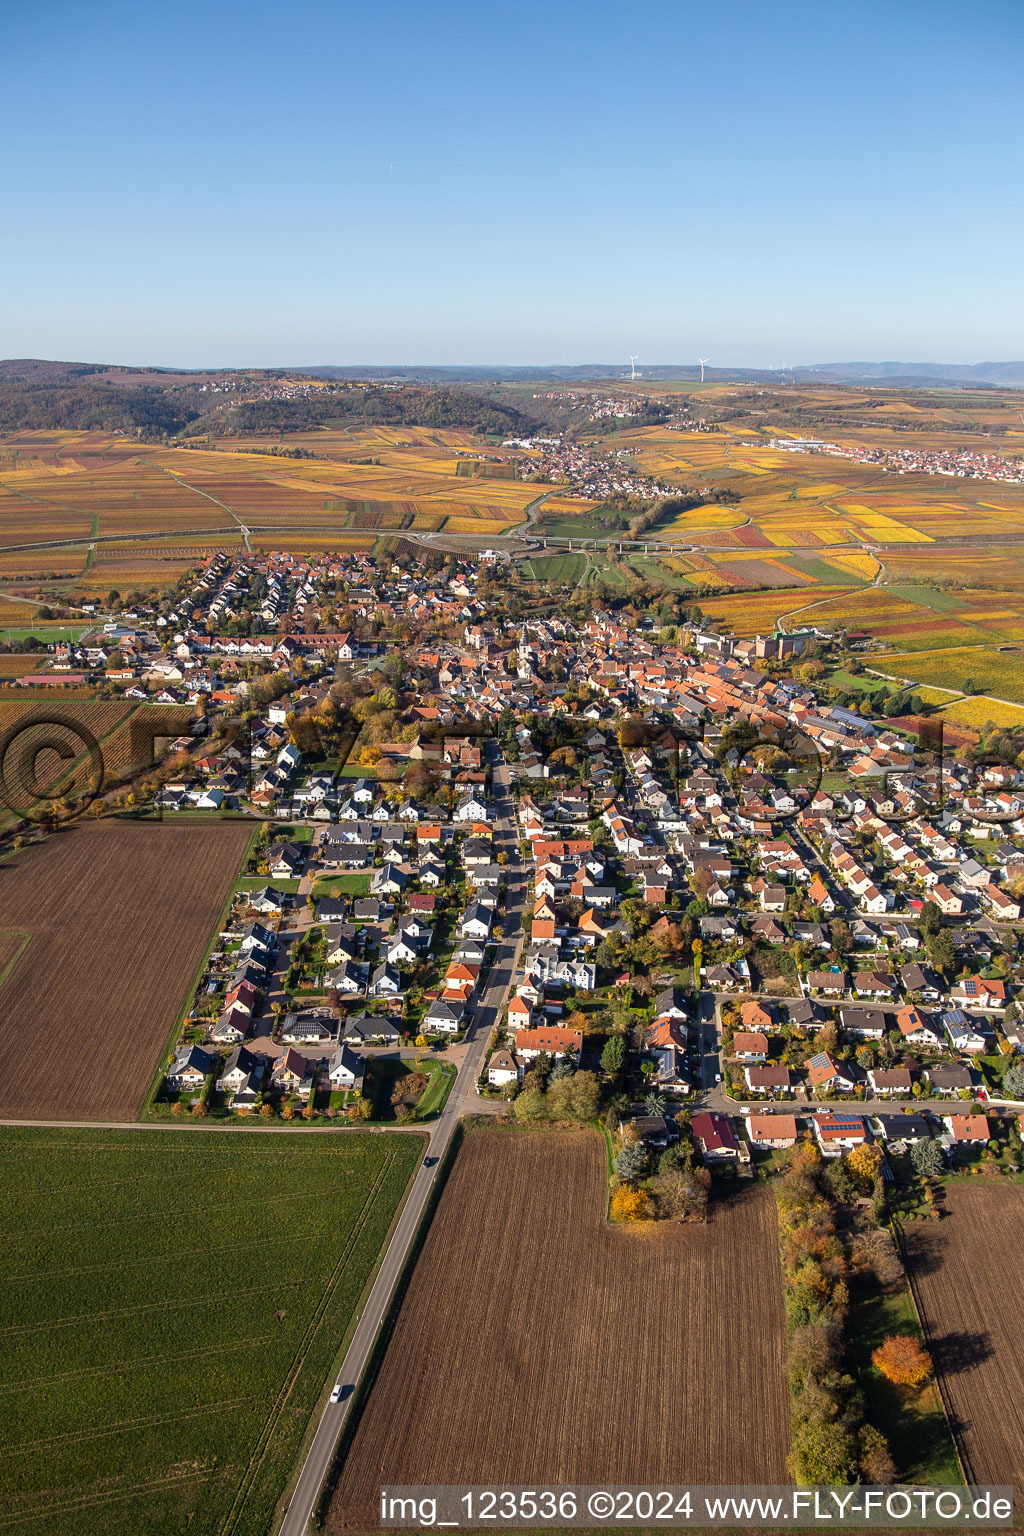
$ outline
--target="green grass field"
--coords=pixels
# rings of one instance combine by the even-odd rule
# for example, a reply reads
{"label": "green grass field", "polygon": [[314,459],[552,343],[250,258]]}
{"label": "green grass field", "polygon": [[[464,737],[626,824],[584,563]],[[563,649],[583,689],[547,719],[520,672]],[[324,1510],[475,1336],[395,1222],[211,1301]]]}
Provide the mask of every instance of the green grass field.
{"label": "green grass field", "polygon": [[431,1062],[429,1066],[430,1080],[419,1102],[418,1108],[421,1119],[433,1118],[440,1112],[456,1079],[456,1070],[450,1063]]}
{"label": "green grass field", "polygon": [[623,573],[612,561],[605,552],[601,551],[591,554],[590,565],[585,584],[588,585],[593,582],[602,581],[612,588],[627,590],[632,578]]}
{"label": "green grass field", "polygon": [[626,558],[626,563],[636,574],[639,578],[652,584],[693,595],[693,585],[683,573],[673,571],[662,563],[657,556],[631,553]]}
{"label": "green grass field", "polygon": [[367,871],[351,871],[336,875],[319,877],[313,882],[312,893],[314,898],[343,895],[362,897],[369,895],[371,878],[371,872]]}
{"label": "green grass field", "polygon": [[533,530],[538,536],[556,538],[613,540],[624,537],[629,537],[628,530],[611,528],[599,519],[582,511],[578,516],[557,514],[542,517]]}
{"label": "green grass field", "polygon": [[5,1238],[0,1268],[0,1528],[52,1536],[264,1535],[295,1462],[304,1432],[332,1371],[345,1333],[422,1148],[420,1137],[335,1134],[7,1129],[0,1131],[0,1200]]}
{"label": "green grass field", "polygon": [[901,600],[915,603],[939,613],[948,612],[955,612],[964,606],[963,593],[949,592],[926,585],[886,582],[882,590]]}
{"label": "green grass field", "polygon": [[301,881],[297,878],[275,878],[265,875],[249,875],[240,877],[236,882],[235,890],[242,891],[262,890],[268,886],[277,891],[286,894],[295,894]]}
{"label": "green grass field", "polygon": [[526,562],[523,568],[525,575],[530,579],[560,583],[578,581],[586,566],[586,558],[584,554],[573,552],[537,556]]}
{"label": "green grass field", "polygon": [[7,642],[22,642],[30,638],[34,638],[47,645],[63,642],[76,642],[85,634],[98,627],[94,623],[69,626],[40,620],[37,624],[20,627],[16,626],[5,626],[0,629],[0,640]]}

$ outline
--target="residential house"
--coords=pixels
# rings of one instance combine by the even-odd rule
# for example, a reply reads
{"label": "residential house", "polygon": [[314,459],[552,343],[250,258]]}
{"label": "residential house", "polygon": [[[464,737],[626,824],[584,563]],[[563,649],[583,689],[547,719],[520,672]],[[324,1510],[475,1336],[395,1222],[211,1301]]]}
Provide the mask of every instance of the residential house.
{"label": "residential house", "polygon": [[988,1118],[983,1114],[952,1115],[944,1116],[942,1122],[946,1129],[947,1136],[952,1144],[959,1146],[984,1145],[989,1141],[991,1134]]}
{"label": "residential house", "polygon": [[301,873],[305,863],[306,849],[304,845],[294,842],[283,842],[274,845],[270,848],[268,856],[268,870],[272,878],[297,878]]}
{"label": "residential house", "polygon": [[931,1091],[934,1095],[948,1097],[962,1095],[968,1095],[973,1092],[976,1085],[976,1075],[967,1065],[960,1063],[931,1065],[925,1069]]}
{"label": "residential house", "polygon": [[843,1030],[861,1040],[881,1040],[886,1032],[887,1024],[887,1016],[880,1009],[849,1007],[840,1010],[840,1020]]}
{"label": "residential house", "polygon": [[303,1045],[330,1044],[338,1040],[338,1019],[331,1009],[311,1009],[303,1012],[290,1012],[284,1015],[281,1030],[281,1042]]}
{"label": "residential house", "polygon": [[522,1078],[521,1066],[515,1054],[508,1049],[500,1048],[493,1053],[488,1062],[487,1069],[487,1081],[493,1087],[503,1088],[512,1083],[519,1083]]}
{"label": "residential house", "polygon": [[986,1049],[987,1039],[974,1025],[961,1009],[952,1009],[940,1014],[940,1023],[951,1048],[956,1051],[971,1053],[980,1053]]}
{"label": "residential house", "polygon": [[842,995],[845,991],[847,986],[847,974],[842,968],[836,967],[823,968],[809,971],[806,978],[808,989],[812,992],[824,995],[837,997]]}
{"label": "residential house", "polygon": [[848,1063],[836,1061],[829,1052],[819,1052],[806,1062],[805,1067],[809,1088],[812,1093],[822,1093],[835,1091],[852,1092],[857,1085],[856,1078]]}
{"label": "residential house", "polygon": [[787,1068],[777,1063],[768,1063],[761,1065],[754,1065],[746,1067],[744,1075],[748,1091],[771,1096],[778,1094],[789,1094],[793,1092],[794,1084],[793,1073]]}
{"label": "residential house", "polygon": [[248,1084],[258,1085],[264,1071],[266,1058],[239,1044],[230,1054],[224,1064],[216,1083],[217,1090],[228,1095],[235,1095]]}
{"label": "residential house", "polygon": [[216,1067],[217,1057],[193,1045],[179,1049],[168,1070],[166,1080],[168,1088],[178,1092],[201,1089],[207,1077]]}
{"label": "residential house", "polygon": [[620,1135],[629,1126],[644,1144],[656,1150],[662,1150],[679,1139],[679,1132],[674,1123],[662,1114],[644,1114],[631,1116],[620,1122]]}
{"label": "residential house", "polygon": [[740,1016],[744,1030],[759,1032],[763,1034],[773,1034],[778,1032],[778,1026],[773,1017],[770,1005],[766,1005],[758,999],[750,999],[743,1002],[740,1006]]}
{"label": "residential house", "polygon": [[709,1112],[693,1116],[691,1131],[703,1161],[707,1164],[735,1160],[739,1153],[739,1147],[732,1123],[728,1117],[717,1113]]}
{"label": "residential house", "polygon": [[430,1003],[422,1022],[422,1026],[426,1034],[457,1034],[464,1026],[465,1007],[461,1002],[439,999]]}
{"label": "residential house", "polygon": [[889,1143],[902,1143],[908,1145],[931,1138],[931,1129],[928,1121],[924,1115],[919,1114],[901,1113],[903,1114],[881,1114],[871,1117],[869,1124],[875,1139]]}
{"label": "residential house", "polygon": [[273,931],[258,923],[254,922],[245,930],[240,945],[240,953],[244,955],[256,949],[275,950],[277,943],[277,939]]}
{"label": "residential house", "polygon": [[583,1031],[556,1027],[539,1026],[534,1028],[518,1030],[515,1039],[515,1054],[526,1061],[531,1061],[544,1052],[551,1056],[568,1055],[579,1056],[583,1042]]}
{"label": "residential house", "polygon": [[912,1090],[912,1081],[910,1071],[903,1067],[886,1069],[870,1069],[867,1074],[871,1095],[875,1097],[908,1097]]}
{"label": "residential house", "polygon": [[820,1112],[812,1116],[813,1131],[823,1156],[830,1158],[841,1156],[843,1152],[865,1143],[868,1139],[868,1133],[863,1117],[842,1113]]}
{"label": "residential house", "polygon": [[366,1013],[362,1013],[345,1021],[342,1031],[342,1043],[352,1046],[369,1045],[397,1046],[400,1042],[400,1032],[396,1025],[386,1019]]}
{"label": "residential house", "polygon": [[228,1007],[218,1018],[210,1033],[210,1039],[219,1044],[237,1044],[248,1036],[252,1028],[252,1016],[250,1010],[239,1007]]}
{"label": "residential house", "polygon": [[270,1082],[272,1087],[284,1093],[295,1093],[302,1097],[308,1097],[312,1084],[313,1069],[307,1058],[290,1046],[274,1063],[271,1072]]}
{"label": "residential house", "polygon": [[328,1077],[332,1090],[362,1091],[365,1074],[365,1061],[343,1042],[331,1055]]}
{"label": "residential house", "polygon": [[733,1035],[733,1052],[734,1058],[743,1062],[754,1063],[762,1063],[766,1060],[768,1052],[768,1039],[762,1032],[738,1031]]}
{"label": "residential house", "polygon": [[916,995],[922,1002],[937,1002],[943,990],[937,978],[931,970],[916,963],[910,963],[900,969],[900,981],[907,995]]}
{"label": "residential house", "polygon": [[378,965],[372,973],[367,995],[382,998],[386,997],[391,998],[398,997],[402,991],[402,983],[400,973],[386,961]]}
{"label": "residential house", "polygon": [[490,938],[493,918],[493,914],[489,908],[479,903],[473,903],[466,910],[460,922],[458,931],[460,936],[486,940]]}
{"label": "residential house", "polygon": [[798,1139],[796,1116],[789,1114],[753,1114],[746,1118],[745,1126],[748,1139],[752,1147],[767,1149],[785,1149],[795,1146]]}
{"label": "residential house", "polygon": [[687,1004],[687,996],[681,987],[669,987],[658,993],[654,999],[654,1019],[670,1018],[685,1022],[688,1015]]}
{"label": "residential house", "polygon": [[930,1016],[915,1005],[909,1005],[896,1012],[896,1024],[906,1042],[912,1045],[936,1049],[942,1046],[945,1034],[934,1022]]}
{"label": "residential house", "polygon": [[960,1008],[973,1008],[993,1012],[1003,1012],[1009,1000],[1005,982],[1000,979],[988,979],[980,977],[965,977],[953,987],[950,995],[953,1002]]}
{"label": "residential house", "polygon": [[894,976],[886,972],[877,970],[855,972],[853,979],[853,989],[857,996],[869,998],[878,1001],[891,1001],[895,995],[896,987]]}

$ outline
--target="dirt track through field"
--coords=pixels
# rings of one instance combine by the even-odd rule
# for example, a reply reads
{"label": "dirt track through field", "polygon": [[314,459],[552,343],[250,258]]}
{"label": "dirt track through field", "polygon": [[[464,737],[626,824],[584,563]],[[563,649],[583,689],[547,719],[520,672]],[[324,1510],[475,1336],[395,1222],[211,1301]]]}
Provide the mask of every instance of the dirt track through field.
{"label": "dirt track through field", "polygon": [[1024,1355],[1017,1276],[1019,1256],[1024,1246],[1024,1191],[1001,1180],[983,1183],[980,1179],[969,1184],[951,1181],[946,1187],[947,1214],[940,1223],[910,1225],[905,1234],[912,1284],[961,1459],[971,1483],[1012,1484],[1024,1462]]}
{"label": "dirt track through field", "polygon": [[334,1533],[377,1529],[381,1484],[480,1483],[545,1487],[574,1483],[786,1483],[789,1436],[782,1305],[773,1203],[765,1191],[743,1188],[714,1206],[708,1226],[609,1227],[605,1222],[606,1162],[600,1135],[491,1131],[469,1132],[430,1230],[332,1501],[328,1524]]}
{"label": "dirt track through field", "polygon": [[106,822],[76,825],[14,855],[0,865],[0,932],[31,935],[14,959],[4,947],[0,958],[10,971],[0,983],[0,1116],[76,1120],[130,1119],[138,1110],[229,893],[252,828],[243,822],[182,826]]}

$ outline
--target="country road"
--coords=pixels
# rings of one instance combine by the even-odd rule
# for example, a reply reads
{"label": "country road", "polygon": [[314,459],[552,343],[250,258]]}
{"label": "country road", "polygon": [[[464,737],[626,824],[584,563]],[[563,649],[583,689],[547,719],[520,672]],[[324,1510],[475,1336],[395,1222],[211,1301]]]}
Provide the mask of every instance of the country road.
{"label": "country road", "polygon": [[525,872],[519,854],[513,802],[509,792],[507,770],[496,763],[493,773],[493,797],[498,816],[495,840],[499,850],[508,852],[506,906],[503,938],[474,1011],[468,1037],[469,1049],[444,1109],[431,1127],[424,1160],[414,1176],[391,1238],[336,1379],[338,1384],[349,1389],[343,1400],[324,1409],[297,1480],[280,1529],[280,1536],[307,1536],[309,1521],[330,1467],[353,1400],[354,1390],[362,1375],[433,1190],[435,1179],[461,1116],[475,1107],[477,1078],[482,1067],[491,1030],[499,1019],[510,989],[523,940],[521,929]]}

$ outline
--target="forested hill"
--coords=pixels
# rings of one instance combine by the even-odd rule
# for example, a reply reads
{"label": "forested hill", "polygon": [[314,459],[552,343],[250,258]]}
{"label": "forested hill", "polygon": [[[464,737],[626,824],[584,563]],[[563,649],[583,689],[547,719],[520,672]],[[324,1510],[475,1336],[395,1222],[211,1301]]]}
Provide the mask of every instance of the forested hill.
{"label": "forested hill", "polygon": [[309,428],[340,420],[469,429],[484,433],[520,434],[536,428],[538,424],[516,408],[480,393],[451,389],[405,387],[378,389],[345,389],[337,393],[323,390],[297,400],[260,400],[241,402],[216,414],[217,429],[247,433]]}
{"label": "forested hill", "polygon": [[95,430],[117,432],[151,441],[199,435],[274,434],[290,430],[307,430],[338,421],[465,429],[504,436],[524,435],[540,424],[511,405],[474,389],[336,384],[318,386],[286,380],[279,375],[225,374],[201,377],[169,374],[128,372],[121,383],[115,370],[79,364],[46,365],[63,375],[48,377],[30,361],[0,364],[0,433],[34,430]]}
{"label": "forested hill", "polygon": [[0,383],[0,432],[55,429],[72,430],[101,430],[161,438],[177,433],[199,414],[198,408],[188,397],[193,391],[171,391],[154,386],[126,387],[80,382],[63,384]]}

